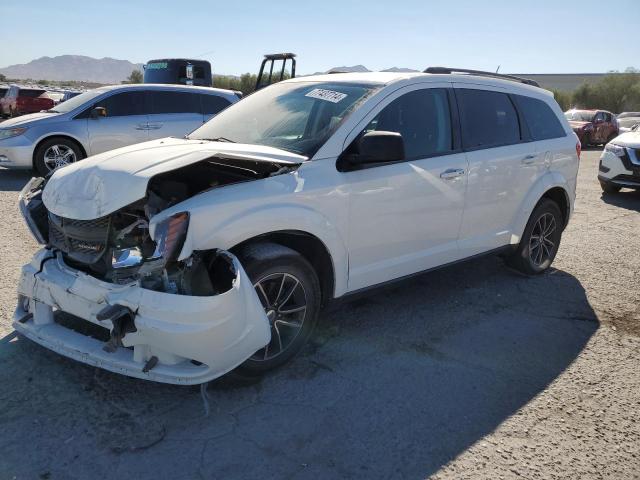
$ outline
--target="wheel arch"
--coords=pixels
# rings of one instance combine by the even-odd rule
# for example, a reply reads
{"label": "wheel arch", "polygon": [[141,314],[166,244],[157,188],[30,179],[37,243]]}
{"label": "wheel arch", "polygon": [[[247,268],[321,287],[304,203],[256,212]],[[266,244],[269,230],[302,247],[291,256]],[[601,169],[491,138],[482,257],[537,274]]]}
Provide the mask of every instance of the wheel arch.
{"label": "wheel arch", "polygon": [[536,205],[537,206],[544,198],[549,199],[555,202],[558,206],[563,216],[563,230],[567,225],[569,220],[570,212],[570,202],[568,193],[563,187],[557,186],[549,189],[541,196]]}
{"label": "wheel arch", "polygon": [[87,153],[86,149],[80,140],[68,134],[61,133],[57,134],[49,134],[38,141],[35,146],[33,150],[32,159],[32,165],[35,169],[36,154],[43,143],[52,139],[57,138],[62,138],[70,141],[74,143],[78,146],[81,151],[83,158],[87,158]]}
{"label": "wheel arch", "polygon": [[564,176],[557,172],[549,172],[538,180],[524,198],[512,223],[512,244],[518,244],[533,210],[535,209],[542,199],[547,198],[557,203],[563,215],[563,230],[567,225],[573,209],[569,185]]}
{"label": "wheel arch", "polygon": [[244,247],[251,244],[263,242],[270,242],[279,244],[285,246],[294,250],[304,257],[312,266],[318,276],[321,287],[322,306],[326,304],[335,297],[335,287],[336,279],[334,261],[329,250],[322,240],[311,233],[299,230],[279,230],[255,236],[247,239],[237,244],[229,249],[232,253],[236,254]]}

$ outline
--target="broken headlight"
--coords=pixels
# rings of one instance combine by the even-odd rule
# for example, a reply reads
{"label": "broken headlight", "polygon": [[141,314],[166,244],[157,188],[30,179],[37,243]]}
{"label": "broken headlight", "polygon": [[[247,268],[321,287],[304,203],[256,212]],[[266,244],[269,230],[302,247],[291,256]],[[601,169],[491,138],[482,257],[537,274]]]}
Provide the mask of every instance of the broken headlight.
{"label": "broken headlight", "polygon": [[189,222],[189,214],[186,212],[180,212],[171,216],[157,224],[155,228],[154,239],[157,245],[154,257],[162,256],[166,262],[176,260],[181,252],[185,240]]}

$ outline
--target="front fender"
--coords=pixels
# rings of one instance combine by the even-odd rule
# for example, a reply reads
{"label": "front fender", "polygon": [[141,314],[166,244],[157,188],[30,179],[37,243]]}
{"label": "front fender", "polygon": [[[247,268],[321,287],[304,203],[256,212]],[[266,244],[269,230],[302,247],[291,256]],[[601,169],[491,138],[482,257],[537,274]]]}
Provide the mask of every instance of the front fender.
{"label": "front fender", "polygon": [[247,240],[263,235],[280,231],[299,231],[315,236],[326,246],[332,260],[335,277],[334,296],[340,296],[346,292],[348,276],[348,255],[345,242],[337,227],[322,213],[306,205],[282,203],[278,204],[266,204],[262,206],[237,210],[227,215],[221,215],[219,207],[213,206],[188,209],[190,216],[189,229],[179,259],[186,259],[196,250],[229,249]]}
{"label": "front fender", "polygon": [[569,215],[571,215],[573,208],[573,202],[571,202],[568,192],[570,191],[569,183],[565,177],[560,173],[556,171],[549,171],[542,176],[531,188],[521,203],[511,223],[512,227],[511,229],[512,235],[511,243],[515,244],[519,243],[530,216],[538,202],[546,192],[553,188],[559,187],[563,189],[567,198],[570,210]]}

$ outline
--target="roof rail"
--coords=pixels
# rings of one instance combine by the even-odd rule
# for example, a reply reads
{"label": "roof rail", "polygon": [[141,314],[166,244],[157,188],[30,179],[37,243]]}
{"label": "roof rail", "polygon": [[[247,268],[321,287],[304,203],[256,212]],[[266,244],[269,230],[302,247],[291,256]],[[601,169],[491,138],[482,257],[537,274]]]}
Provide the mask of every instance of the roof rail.
{"label": "roof rail", "polygon": [[516,76],[491,72],[467,69],[447,67],[429,67],[423,71],[424,73],[439,74],[465,73],[472,75],[500,78],[518,82],[537,87],[541,87],[536,81]]}

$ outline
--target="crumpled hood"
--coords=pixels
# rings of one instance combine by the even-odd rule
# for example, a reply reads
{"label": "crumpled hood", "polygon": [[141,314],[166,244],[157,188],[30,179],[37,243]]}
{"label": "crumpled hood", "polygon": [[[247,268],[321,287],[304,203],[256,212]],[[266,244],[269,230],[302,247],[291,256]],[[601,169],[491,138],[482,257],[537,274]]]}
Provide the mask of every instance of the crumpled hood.
{"label": "crumpled hood", "polygon": [[6,120],[0,123],[0,128],[11,128],[19,126],[27,126],[25,125],[35,120],[45,119],[49,119],[53,120],[61,114],[53,113],[40,112],[24,115]]}
{"label": "crumpled hood", "polygon": [[612,143],[621,146],[633,148],[640,148],[640,132],[636,131],[634,132],[630,132],[624,133],[612,140]]}
{"label": "crumpled hood", "polygon": [[266,146],[170,138],[165,138],[114,150],[97,155],[55,171],[47,183],[43,192],[43,202],[49,211],[59,216],[80,220],[88,220],[103,217],[144,197],[146,193],[148,182],[155,175],[180,168],[217,155],[227,158],[240,158],[286,165],[294,165],[302,163],[308,158],[275,148]]}

